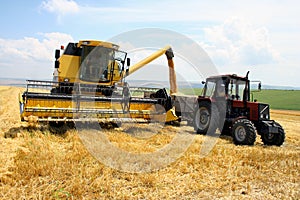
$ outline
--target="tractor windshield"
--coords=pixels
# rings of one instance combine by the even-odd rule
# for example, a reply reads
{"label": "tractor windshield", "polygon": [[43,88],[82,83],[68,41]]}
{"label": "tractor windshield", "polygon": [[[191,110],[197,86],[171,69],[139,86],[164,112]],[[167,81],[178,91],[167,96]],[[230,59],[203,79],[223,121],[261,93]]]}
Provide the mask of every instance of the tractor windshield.
{"label": "tractor windshield", "polygon": [[225,77],[216,77],[207,79],[203,95],[204,97],[215,98],[228,98],[234,100],[242,100],[243,98],[244,91],[246,86],[246,80],[233,78],[224,76]]}
{"label": "tractor windshield", "polygon": [[[89,46],[84,46],[82,52],[80,71],[80,79],[84,81],[91,82],[109,82],[111,77],[108,77],[110,73],[110,70],[116,70],[121,72],[123,63],[125,62],[126,57],[126,53],[121,51],[118,51],[114,49],[99,46],[95,47]],[[118,68],[119,69],[114,69],[114,68]]]}
{"label": "tractor windshield", "polygon": [[229,83],[228,90],[228,97],[232,99],[233,100],[242,100],[243,96],[243,93],[246,85],[246,81],[243,80],[231,79]]}

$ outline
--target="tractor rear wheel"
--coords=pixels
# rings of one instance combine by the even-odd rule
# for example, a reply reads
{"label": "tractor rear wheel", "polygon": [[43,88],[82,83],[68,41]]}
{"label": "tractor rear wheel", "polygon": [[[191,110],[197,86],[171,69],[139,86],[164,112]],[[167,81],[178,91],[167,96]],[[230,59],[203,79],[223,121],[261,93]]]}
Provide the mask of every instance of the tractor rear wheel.
{"label": "tractor rear wheel", "polygon": [[215,134],[216,130],[218,127],[219,117],[219,113],[216,105],[212,104],[208,102],[201,102],[200,101],[198,110],[195,112],[194,123],[194,128],[198,134],[206,135],[208,133],[211,135]]}
{"label": "tractor rear wheel", "polygon": [[285,139],[285,133],[281,125],[275,122],[275,123],[278,127],[278,133],[263,133],[261,134],[261,138],[265,146],[266,145],[272,145],[281,146],[283,143]]}
{"label": "tractor rear wheel", "polygon": [[254,125],[250,120],[246,119],[237,119],[239,120],[235,121],[232,127],[232,132],[233,140],[236,145],[253,145],[256,139],[256,129]]}

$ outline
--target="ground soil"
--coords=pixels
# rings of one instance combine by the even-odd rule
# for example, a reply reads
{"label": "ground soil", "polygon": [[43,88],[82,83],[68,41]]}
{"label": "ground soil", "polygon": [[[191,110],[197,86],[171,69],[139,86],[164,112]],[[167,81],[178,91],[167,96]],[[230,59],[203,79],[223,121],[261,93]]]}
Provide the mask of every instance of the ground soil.
{"label": "ground soil", "polygon": [[[179,132],[183,132],[193,139],[189,147],[182,152],[181,156],[160,169],[150,172],[123,172],[118,169],[111,167],[92,156],[79,135],[90,131],[85,129],[81,131],[72,128],[64,134],[52,134],[47,127],[40,127],[30,128],[20,122],[19,111],[18,95],[22,88],[7,87],[1,86],[0,92],[0,199],[155,199],[292,199],[300,199],[300,111],[271,110],[271,117],[284,127],[286,134],[286,141],[281,147],[273,146],[264,146],[258,135],[254,146],[235,146],[230,137],[216,138],[214,147],[205,155],[201,154],[200,150],[211,137],[193,134],[193,128],[186,126],[175,127],[171,126],[162,127],[158,126],[132,125],[126,125],[113,130],[102,130],[107,139],[118,148],[131,153],[146,153],[150,154],[159,150],[172,141]],[[117,152],[105,150],[113,159]],[[92,130],[94,134],[99,130]],[[154,130],[156,134],[151,134]]]}

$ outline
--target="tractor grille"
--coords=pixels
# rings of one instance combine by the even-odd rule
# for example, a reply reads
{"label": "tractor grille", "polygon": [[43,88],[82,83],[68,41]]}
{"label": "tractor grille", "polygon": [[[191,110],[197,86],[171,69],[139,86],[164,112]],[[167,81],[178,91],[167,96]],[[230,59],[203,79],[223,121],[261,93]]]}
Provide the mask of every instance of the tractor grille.
{"label": "tractor grille", "polygon": [[268,104],[259,104],[259,119],[268,119],[269,121],[270,117],[270,108]]}

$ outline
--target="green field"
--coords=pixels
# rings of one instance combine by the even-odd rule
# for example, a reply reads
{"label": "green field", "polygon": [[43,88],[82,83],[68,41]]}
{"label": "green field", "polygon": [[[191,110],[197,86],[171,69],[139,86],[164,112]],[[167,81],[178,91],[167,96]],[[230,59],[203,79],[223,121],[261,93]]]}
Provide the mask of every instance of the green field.
{"label": "green field", "polygon": [[300,110],[300,90],[262,90],[261,92],[257,92],[253,93],[254,100],[255,99],[256,99],[260,102],[269,103],[271,107],[271,109],[275,109],[294,110]]}
{"label": "green field", "polygon": [[[253,92],[253,99],[257,99],[260,102],[262,102],[270,104],[272,110],[273,109],[294,110],[300,110],[300,90],[263,90],[259,92]],[[193,89],[195,90],[183,88],[178,90],[184,94],[191,95],[200,95],[202,90],[203,89],[197,88]]]}

